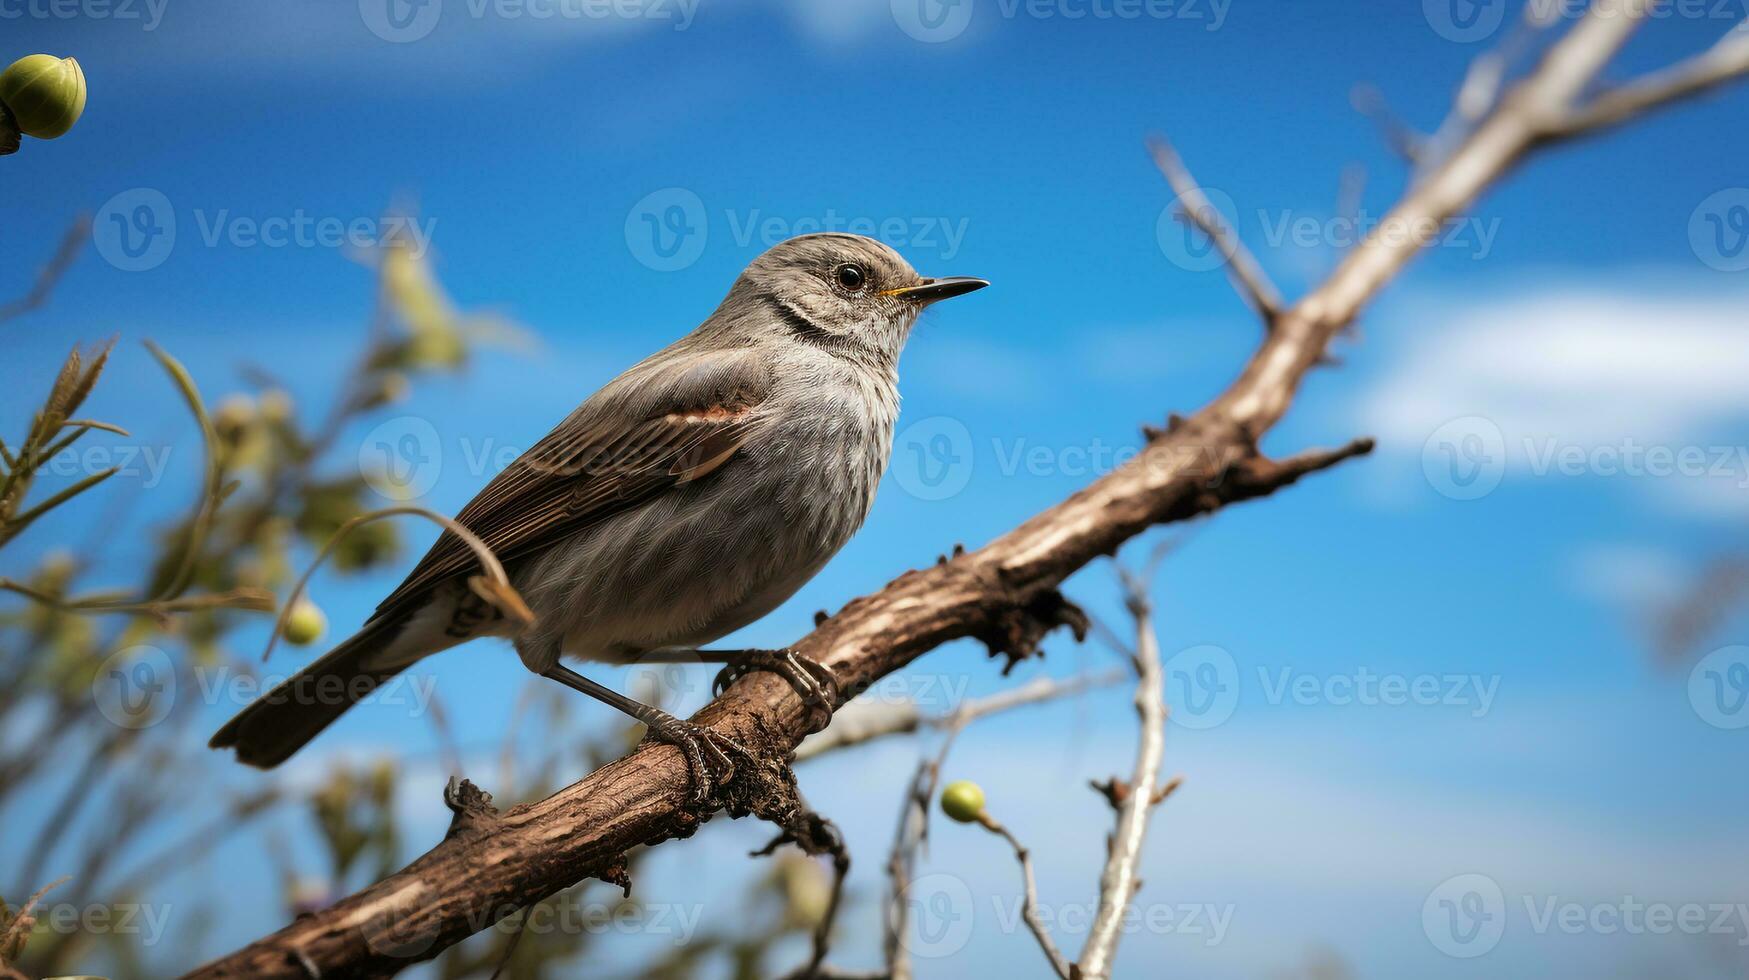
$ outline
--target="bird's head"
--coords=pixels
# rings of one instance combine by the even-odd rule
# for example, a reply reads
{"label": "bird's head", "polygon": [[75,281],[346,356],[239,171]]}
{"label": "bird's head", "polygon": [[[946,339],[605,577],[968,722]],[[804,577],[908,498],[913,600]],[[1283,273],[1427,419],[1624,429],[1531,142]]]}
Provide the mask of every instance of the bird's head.
{"label": "bird's head", "polygon": [[859,359],[876,357],[889,364],[896,360],[920,311],[933,302],[974,291],[989,284],[971,277],[925,278],[891,247],[871,238],[841,233],[803,235],[777,244],[754,260],[736,283],[727,303],[764,326],[838,354]]}

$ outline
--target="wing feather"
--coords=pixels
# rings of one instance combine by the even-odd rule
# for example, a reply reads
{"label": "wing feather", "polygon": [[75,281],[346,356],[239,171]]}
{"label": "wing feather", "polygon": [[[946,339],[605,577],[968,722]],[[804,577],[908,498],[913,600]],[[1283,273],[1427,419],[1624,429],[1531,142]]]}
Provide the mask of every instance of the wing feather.
{"label": "wing feather", "polygon": [[[457,516],[457,521],[480,537],[502,562],[533,554],[592,523],[655,498],[673,488],[705,478],[727,464],[761,423],[761,406],[770,388],[770,373],[763,360],[746,351],[686,354],[672,347],[617,378],[499,474]],[[379,605],[373,619],[413,603],[440,583],[477,570],[477,558],[460,539],[446,530],[398,588]]]}

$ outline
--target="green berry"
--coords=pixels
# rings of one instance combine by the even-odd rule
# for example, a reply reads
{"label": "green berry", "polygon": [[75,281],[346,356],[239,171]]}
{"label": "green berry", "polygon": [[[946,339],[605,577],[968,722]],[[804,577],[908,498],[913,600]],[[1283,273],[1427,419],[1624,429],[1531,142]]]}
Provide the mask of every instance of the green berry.
{"label": "green berry", "polygon": [[287,641],[295,645],[301,646],[313,643],[323,635],[326,629],[326,619],[319,607],[307,600],[299,600],[294,606],[285,623],[283,634]]}
{"label": "green berry", "polygon": [[79,65],[73,58],[60,59],[44,53],[22,57],[0,74],[0,100],[11,113],[13,124],[21,133],[42,139],[53,139],[66,133],[80,117],[86,105],[87,91],[85,78]]}
{"label": "green berry", "polygon": [[941,793],[941,806],[944,813],[953,820],[966,823],[978,821],[983,813],[985,805],[985,796],[982,790],[976,783],[964,779],[948,784]]}

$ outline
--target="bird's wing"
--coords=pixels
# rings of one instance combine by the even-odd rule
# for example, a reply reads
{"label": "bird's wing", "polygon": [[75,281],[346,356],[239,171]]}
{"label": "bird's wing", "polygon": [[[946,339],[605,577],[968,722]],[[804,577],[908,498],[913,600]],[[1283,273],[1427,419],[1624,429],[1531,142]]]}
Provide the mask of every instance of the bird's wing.
{"label": "bird's wing", "polygon": [[[759,408],[771,388],[771,374],[764,359],[748,351],[678,353],[673,348],[629,370],[594,396],[497,476],[457,515],[457,521],[478,536],[504,563],[537,552],[595,521],[644,503],[670,489],[707,477],[729,461],[760,422]],[[373,619],[410,604],[437,584],[480,568],[476,554],[455,534],[445,531],[403,583],[379,605]]]}

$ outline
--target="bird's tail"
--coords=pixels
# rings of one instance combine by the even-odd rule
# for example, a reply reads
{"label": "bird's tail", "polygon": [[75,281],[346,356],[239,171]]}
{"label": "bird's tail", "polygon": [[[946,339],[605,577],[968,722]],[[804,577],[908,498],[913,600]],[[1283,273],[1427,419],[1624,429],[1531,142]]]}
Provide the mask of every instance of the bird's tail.
{"label": "bird's tail", "polygon": [[405,619],[386,616],[372,622],[294,676],[283,681],[227,722],[208,742],[211,749],[235,748],[239,761],[263,769],[277,766],[317,735],[357,701],[408,666],[407,662],[386,665],[380,655],[401,631]]}

